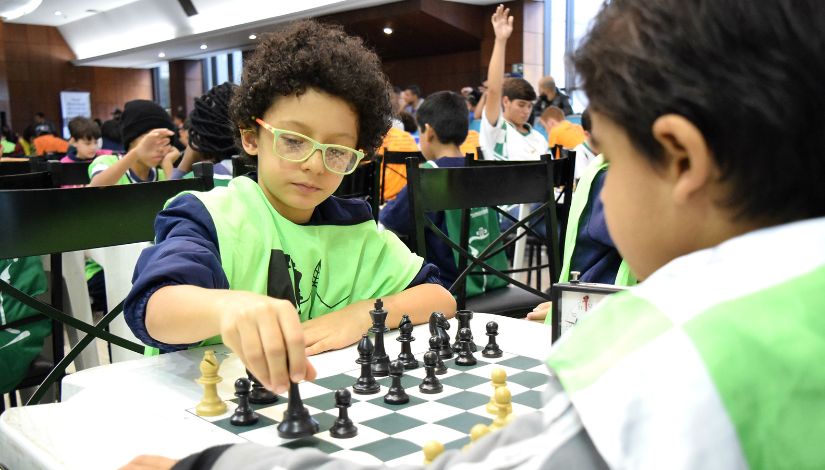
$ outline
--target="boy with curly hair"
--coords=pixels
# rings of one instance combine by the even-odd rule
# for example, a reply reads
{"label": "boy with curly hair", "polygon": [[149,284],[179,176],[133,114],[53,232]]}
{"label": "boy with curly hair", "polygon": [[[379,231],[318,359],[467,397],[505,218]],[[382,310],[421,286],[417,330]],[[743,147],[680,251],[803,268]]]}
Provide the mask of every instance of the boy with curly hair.
{"label": "boy with curly hair", "polygon": [[[448,451],[432,462],[428,469],[560,469],[649,468],[662,469],[825,469],[825,405],[825,372],[820,363],[825,354],[825,187],[821,183],[825,162],[820,154],[825,142],[825,95],[820,91],[825,75],[825,4],[819,0],[767,0],[757,3],[728,0],[614,0],[605,3],[572,59],[591,104],[594,139],[610,163],[602,195],[610,235],[631,268],[645,282],[605,299],[556,344],[548,360],[551,375],[543,407],[482,438],[466,452]],[[315,452],[243,444],[201,454],[200,468],[380,468],[346,463]],[[187,457],[177,468],[195,462]]]}
{"label": "boy with curly hair", "polygon": [[167,351],[221,339],[265,386],[278,394],[286,390],[290,382],[314,378],[314,370],[305,356],[354,344],[372,323],[367,313],[379,297],[390,313],[386,325],[398,325],[402,314],[409,314],[414,323],[423,323],[433,310],[453,315],[456,304],[448,291],[436,283],[437,269],[411,252],[393,233],[379,232],[366,202],[331,197],[345,174],[351,173],[366,154],[372,154],[389,128],[392,114],[389,87],[377,56],[364,47],[360,39],[347,36],[340,27],[305,21],[290,25],[262,41],[246,64],[242,83],[230,101],[230,114],[237,129],[238,146],[257,162],[257,178],[234,178],[228,186],[205,193],[186,193],[171,200],[156,220],[156,245],[145,250],[137,263],[132,290],[125,303],[126,320],[136,336],[148,345]]}

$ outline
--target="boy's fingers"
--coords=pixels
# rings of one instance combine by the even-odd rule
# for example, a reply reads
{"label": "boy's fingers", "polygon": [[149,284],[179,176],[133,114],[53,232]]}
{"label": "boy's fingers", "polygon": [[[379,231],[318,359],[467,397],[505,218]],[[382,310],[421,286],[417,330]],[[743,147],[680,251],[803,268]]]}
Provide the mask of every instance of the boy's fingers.
{"label": "boy's fingers", "polygon": [[289,375],[292,381],[297,383],[305,378],[307,372],[304,333],[299,320],[297,316],[287,312],[278,316],[281,326],[281,331],[283,335],[283,340],[286,347],[286,352],[289,362]]}
{"label": "boy's fingers", "polygon": [[331,348],[327,344],[327,340],[321,340],[306,348],[306,355],[309,356],[315,355],[324,352]]}
{"label": "boy's fingers", "polygon": [[261,319],[259,332],[265,357],[270,382],[268,383],[277,394],[288,387],[287,374],[286,354],[283,336],[277,321],[273,315],[266,315]]}
{"label": "boy's fingers", "polygon": [[312,363],[308,360],[306,362],[306,374],[304,380],[310,381],[314,380],[317,376],[317,372]]}
{"label": "boy's fingers", "polygon": [[269,375],[269,370],[267,366],[259,332],[256,324],[249,318],[245,317],[239,319],[237,328],[238,328],[240,339],[240,345],[246,360],[244,363],[252,372],[254,376],[261,380],[263,384],[269,388],[272,384],[272,379]]}

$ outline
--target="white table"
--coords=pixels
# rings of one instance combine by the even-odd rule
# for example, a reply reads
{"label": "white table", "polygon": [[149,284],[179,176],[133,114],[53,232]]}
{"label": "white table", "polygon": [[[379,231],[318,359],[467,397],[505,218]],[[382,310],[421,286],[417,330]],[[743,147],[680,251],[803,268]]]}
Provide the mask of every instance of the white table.
{"label": "white table", "polygon": [[[72,374],[64,379],[62,403],[8,409],[0,418],[0,463],[15,469],[78,469],[117,468],[140,454],[156,454],[180,458],[213,445],[231,442],[245,442],[242,438],[203,426],[202,420],[183,411],[199,403],[203,391],[194,381],[200,374],[198,367],[203,355],[203,349],[194,349],[155,357],[103,366]],[[500,324],[498,342],[504,351],[544,360],[550,349],[550,329],[542,324],[476,313],[471,325],[477,343],[485,343],[485,324],[493,318]],[[342,350],[330,352],[310,358],[321,377],[330,376],[357,367],[354,361],[358,356],[354,345]],[[223,361],[219,374],[225,379],[217,388],[223,399],[232,398],[234,378],[244,376],[242,363],[223,346],[212,347]],[[411,344],[414,354],[427,351],[427,324],[416,326],[414,334],[418,339]],[[398,353],[397,329],[385,336],[388,352],[392,356]],[[456,320],[451,320],[451,336],[456,333]]]}

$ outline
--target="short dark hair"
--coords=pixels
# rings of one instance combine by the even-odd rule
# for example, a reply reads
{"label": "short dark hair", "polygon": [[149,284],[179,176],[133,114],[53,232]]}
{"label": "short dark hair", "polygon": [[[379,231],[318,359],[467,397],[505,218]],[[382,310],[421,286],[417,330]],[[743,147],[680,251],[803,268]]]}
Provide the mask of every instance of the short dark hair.
{"label": "short dark hair", "polygon": [[413,133],[417,131],[418,125],[415,117],[411,114],[405,111],[400,111],[398,115],[399,120],[401,121],[405,132]]}
{"label": "short dark hair", "polygon": [[412,84],[407,86],[404,90],[408,90],[415,95],[421,98],[422,94],[421,88],[418,85]]}
{"label": "short dark hair", "polygon": [[821,181],[825,166],[821,153],[825,145],[825,96],[822,92],[822,80],[825,75],[825,37],[820,33],[825,20],[825,5],[819,0],[776,0],[759,3],[759,9],[746,2],[703,0],[684,2],[680,0],[615,0],[605,3],[578,49],[571,58],[593,111],[604,115],[622,127],[635,147],[654,164],[660,163],[664,150],[651,134],[652,125],[659,116],[672,113],[685,117],[701,131],[729,189],[723,205],[734,210],[737,217],[765,223],[780,223],[825,215],[825,186]]}
{"label": "short dark hair", "polygon": [[426,123],[433,129],[440,142],[444,144],[454,144],[459,146],[466,140],[469,124],[466,100],[462,95],[449,91],[439,91],[428,96],[419,108],[416,115],[420,127],[423,132]]}
{"label": "short dark hair", "polygon": [[502,96],[506,97],[512,101],[518,99],[529,101],[534,101],[536,98],[536,93],[531,84],[522,78],[510,77],[505,79],[504,80],[502,90]]}
{"label": "short dark hair", "polygon": [[590,113],[589,108],[585,108],[581,115],[581,125],[584,130],[588,132],[592,132],[592,123]]}
{"label": "short dark hair", "polygon": [[99,125],[91,119],[84,117],[75,117],[69,121],[68,126],[70,136],[76,140],[87,139],[98,140],[101,136],[101,130]]}
{"label": "short dark hair", "polygon": [[[391,126],[392,112],[390,97],[390,87],[377,55],[365,47],[360,38],[347,35],[340,25],[323,24],[310,20],[303,20],[288,25],[282,29],[263,38],[249,59],[245,62],[242,83],[230,102],[230,115],[236,127],[243,129],[258,129],[253,117],[261,117],[280,97],[304,93],[308,88],[315,88],[342,99],[352,106],[358,117],[358,137],[357,146],[370,156],[381,144],[384,136]],[[239,150],[243,150],[237,132]]]}

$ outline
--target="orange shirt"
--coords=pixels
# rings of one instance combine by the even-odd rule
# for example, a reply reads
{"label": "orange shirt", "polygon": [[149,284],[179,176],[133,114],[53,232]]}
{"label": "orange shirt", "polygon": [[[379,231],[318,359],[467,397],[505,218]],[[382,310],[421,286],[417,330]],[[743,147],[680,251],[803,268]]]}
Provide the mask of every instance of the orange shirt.
{"label": "orange shirt", "polygon": [[33,139],[33,143],[37,155],[43,155],[47,153],[67,153],[69,145],[68,142],[58,137],[49,134],[45,134]]}
{"label": "orange shirt", "polygon": [[465,155],[469,153],[474,154],[474,158],[478,160],[477,149],[480,146],[479,141],[479,132],[473,130],[469,130],[468,134],[464,142],[460,147],[461,152]]}
{"label": "orange shirt", "polygon": [[[409,133],[396,128],[391,128],[385,137],[380,149],[378,153],[383,155],[384,149],[395,152],[415,152],[420,151],[413,136]],[[393,199],[407,185],[406,174],[406,166],[403,164],[387,164],[385,173],[385,181],[383,181],[384,192],[383,197],[385,201]]]}
{"label": "orange shirt", "polygon": [[566,149],[572,149],[584,142],[585,138],[583,127],[566,120],[560,123],[551,129],[548,140],[550,149],[556,145],[560,145]]}

